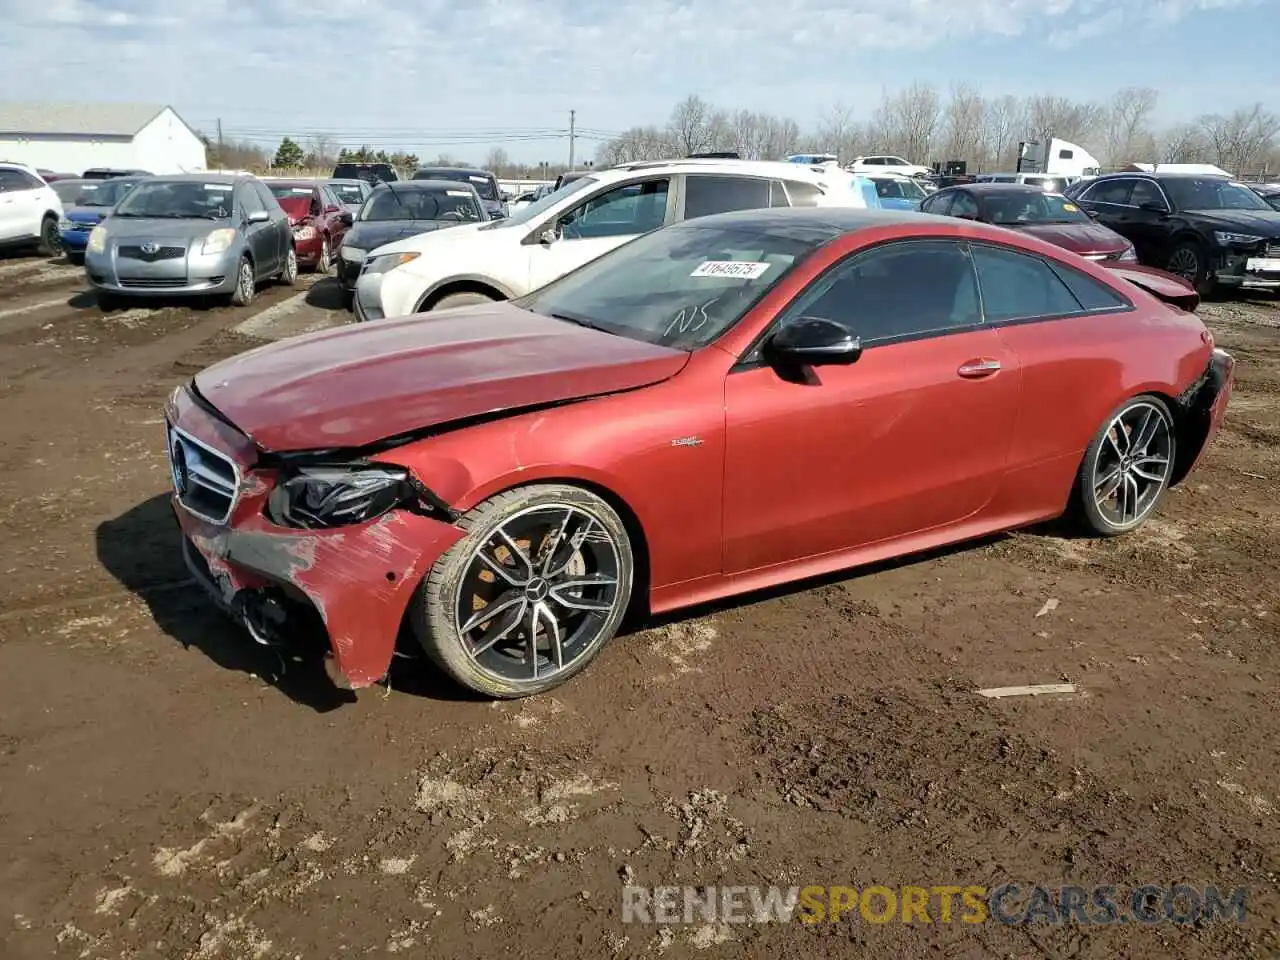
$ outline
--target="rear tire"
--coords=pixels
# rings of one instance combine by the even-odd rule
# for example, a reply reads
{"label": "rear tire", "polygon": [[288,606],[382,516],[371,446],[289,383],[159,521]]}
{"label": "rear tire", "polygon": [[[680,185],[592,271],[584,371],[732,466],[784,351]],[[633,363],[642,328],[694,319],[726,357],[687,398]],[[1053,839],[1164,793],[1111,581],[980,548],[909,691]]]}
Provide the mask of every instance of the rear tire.
{"label": "rear tire", "polygon": [[1206,297],[1212,293],[1217,284],[1209,268],[1209,256],[1200,241],[1189,239],[1177,244],[1167,257],[1165,269],[1190,283],[1201,297]]}
{"label": "rear tire", "polygon": [[292,287],[296,285],[298,274],[298,266],[296,249],[291,246],[286,256],[285,264],[278,278],[279,283],[285,286]]}
{"label": "rear tire", "polygon": [[95,295],[99,309],[103,312],[108,312],[117,308],[121,305],[121,301],[119,297],[112,293],[104,291],[97,291]]}
{"label": "rear tire", "polygon": [[466,306],[498,302],[497,299],[481,293],[471,292],[461,292],[444,296],[437,301],[428,309],[434,311]]}
{"label": "rear tire", "polygon": [[[1177,458],[1175,423],[1166,403],[1154,395],[1140,395],[1124,402],[1110,414],[1088,447],[1079,469],[1073,495],[1072,512],[1086,533],[1107,537],[1130,532],[1145,523],[1153,513],[1168,487]],[[1113,495],[1116,499],[1115,506],[1109,505]]]}
{"label": "rear tire", "polygon": [[322,245],[318,260],[312,269],[315,274],[322,276],[326,276],[330,274],[332,270],[332,260],[333,258],[328,236],[322,237]]}
{"label": "rear tire", "polygon": [[238,264],[236,285],[229,297],[231,306],[241,307],[249,305],[252,301],[256,292],[256,285],[252,261],[246,256],[242,256]]}

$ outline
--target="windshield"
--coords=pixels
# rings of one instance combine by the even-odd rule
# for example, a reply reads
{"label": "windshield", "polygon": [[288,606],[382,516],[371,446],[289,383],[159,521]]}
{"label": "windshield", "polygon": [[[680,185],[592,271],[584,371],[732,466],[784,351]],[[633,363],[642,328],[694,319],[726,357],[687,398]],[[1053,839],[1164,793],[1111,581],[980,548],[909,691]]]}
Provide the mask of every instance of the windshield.
{"label": "windshield", "polygon": [[329,185],[332,190],[344,204],[362,204],[365,194],[358,184],[342,183],[331,183]]}
{"label": "windshield", "polygon": [[468,190],[425,189],[404,187],[398,189],[389,186],[376,189],[360,211],[359,221],[434,220],[466,223],[482,221],[484,216],[472,192]]}
{"label": "windshield", "polygon": [[117,178],[103,181],[94,187],[82,191],[77,201],[79,206],[110,207],[120,202],[139,181]]}
{"label": "windshield", "polygon": [[455,170],[439,168],[427,168],[418,171],[413,178],[417,180],[445,180],[468,183],[475,188],[481,199],[491,201],[498,201],[500,198],[496,180],[491,176],[464,170]]}
{"label": "windshield", "polygon": [[999,225],[1016,225],[1091,222],[1090,218],[1070,200],[1058,194],[1035,192],[1013,193],[989,195],[983,198],[988,222]]}
{"label": "windshield", "polygon": [[882,198],[897,198],[909,200],[921,200],[926,196],[926,192],[914,180],[894,178],[874,178],[878,196]]}
{"label": "windshield", "polygon": [[1183,210],[1230,210],[1234,209],[1271,211],[1271,207],[1253,191],[1244,185],[1219,178],[1170,178],[1161,180],[1161,184],[1177,208]]}
{"label": "windshield", "polygon": [[168,181],[164,180],[151,180],[138,183],[116,208],[113,215],[123,217],[229,219],[232,213],[234,189],[233,184],[195,180]]}
{"label": "windshield", "polygon": [[538,218],[547,210],[557,205],[565,198],[599,182],[592,177],[581,177],[544,196],[540,199],[514,213],[508,218],[497,220],[480,229],[498,229],[523,225]]}
{"label": "windshield", "polygon": [[644,235],[587,264],[519,300],[515,304],[538,314],[575,322],[634,339],[687,350],[708,344],[733,326],[794,265],[835,235],[831,229],[801,225],[777,226],[766,232],[757,224],[708,224],[695,219]]}
{"label": "windshield", "polygon": [[62,180],[48,184],[55,192],[63,205],[78,205],[80,198],[89,194],[100,184],[96,181],[74,180]]}

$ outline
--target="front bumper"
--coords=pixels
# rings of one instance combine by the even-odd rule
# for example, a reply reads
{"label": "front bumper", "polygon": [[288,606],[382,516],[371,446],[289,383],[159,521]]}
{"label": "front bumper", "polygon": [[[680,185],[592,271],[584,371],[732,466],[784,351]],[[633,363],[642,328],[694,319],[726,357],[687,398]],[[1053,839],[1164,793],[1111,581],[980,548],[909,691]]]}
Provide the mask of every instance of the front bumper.
{"label": "front bumper", "polygon": [[[1236,248],[1218,252],[1214,274],[1215,282],[1221,286],[1239,289],[1280,289],[1280,249],[1270,250],[1280,246],[1274,242],[1252,251]],[[1275,269],[1256,269],[1259,262]],[[1250,270],[1251,260],[1256,268]]]}
{"label": "front bumper", "polygon": [[257,451],[252,442],[196,405],[185,391],[178,392],[166,408],[166,422],[236,463],[238,489],[227,521],[217,524],[192,512],[175,489],[171,501],[184,537],[184,555],[191,574],[219,605],[244,623],[255,640],[266,644],[285,637],[288,623],[271,627],[261,611],[268,605],[275,611],[287,609],[289,601],[309,604],[325,626],[336,671],[335,681],[352,689],[369,686],[387,675],[409,600],[433,564],[465,534],[451,523],[398,509],[365,524],[328,530],[298,530],[275,525],[265,516],[265,504],[276,478],[274,471],[256,468]]}
{"label": "front bumper", "polygon": [[91,228],[86,230],[72,229],[60,230],[60,238],[64,251],[75,252],[84,252]]}
{"label": "front bumper", "polygon": [[182,255],[149,261],[120,255],[119,245],[109,240],[107,249],[97,253],[86,252],[85,267],[90,284],[97,290],[129,297],[197,296],[230,294],[235,288],[241,251],[236,247],[218,254],[205,255],[194,249],[185,251]]}
{"label": "front bumper", "polygon": [[385,275],[381,274],[362,274],[357,279],[353,301],[353,308],[356,320],[362,322],[383,319],[385,315],[382,307],[381,290]]}
{"label": "front bumper", "polygon": [[1205,373],[1178,399],[1185,412],[1186,425],[1179,442],[1190,439],[1194,455],[1184,461],[1182,457],[1172,482],[1180,482],[1199,464],[1211,443],[1218,433],[1225,418],[1234,384],[1235,360],[1230,353],[1215,347]]}

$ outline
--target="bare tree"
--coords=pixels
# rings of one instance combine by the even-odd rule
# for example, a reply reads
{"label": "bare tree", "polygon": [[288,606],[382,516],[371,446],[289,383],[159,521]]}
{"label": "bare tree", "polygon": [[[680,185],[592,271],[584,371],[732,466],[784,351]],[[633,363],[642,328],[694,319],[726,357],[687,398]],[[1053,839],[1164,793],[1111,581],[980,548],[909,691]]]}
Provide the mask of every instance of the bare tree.
{"label": "bare tree", "polygon": [[1149,123],[1158,101],[1158,91],[1151,88],[1128,87],[1119,91],[1113,96],[1107,114],[1106,147],[1106,162],[1113,166],[1140,160],[1152,155],[1155,147],[1154,140],[1149,129]]}
{"label": "bare tree", "polygon": [[710,132],[709,125],[711,109],[708,104],[696,95],[689,95],[674,108],[670,120],[670,126],[675,135],[678,148],[687,155],[707,150],[710,146]]}
{"label": "bare tree", "polygon": [[829,110],[822,115],[817,132],[810,142],[813,152],[834,152],[843,163],[851,160],[856,151],[859,128],[854,119],[852,106],[838,100]]}
{"label": "bare tree", "polygon": [[1263,108],[1262,103],[1256,103],[1250,107],[1237,109],[1230,115],[1209,115],[1199,120],[1214,155],[1217,165],[1240,176],[1258,172],[1254,167],[1261,166],[1264,159],[1271,151],[1280,128],[1280,118]]}
{"label": "bare tree", "polygon": [[494,147],[488,152],[485,162],[485,168],[500,178],[509,176],[511,165],[510,159],[505,149],[498,147]]}
{"label": "bare tree", "polygon": [[928,162],[941,117],[941,103],[937,92],[931,85],[916,83],[906,89],[884,100],[873,118],[873,126],[878,128],[877,133],[885,142],[885,148],[895,151],[914,163]]}
{"label": "bare tree", "polygon": [[982,139],[984,143],[988,161],[994,168],[1012,168],[1015,164],[1013,153],[1019,130],[1023,126],[1024,106],[1015,96],[1006,95],[986,103],[984,110]]}
{"label": "bare tree", "polygon": [[1104,110],[1096,104],[1074,102],[1062,96],[1039,95],[1030,97],[1026,102],[1025,127],[1025,139],[1038,141],[1042,143],[1053,137],[1079,143],[1090,139],[1102,125]]}
{"label": "bare tree", "polygon": [[1180,124],[1169,129],[1162,138],[1156,154],[1162,163],[1190,163],[1207,162],[1210,158],[1210,148],[1202,129],[1194,124]]}
{"label": "bare tree", "polygon": [[967,84],[962,83],[952,86],[943,124],[943,160],[967,160],[979,163],[984,159],[984,134],[985,102],[975,89]]}

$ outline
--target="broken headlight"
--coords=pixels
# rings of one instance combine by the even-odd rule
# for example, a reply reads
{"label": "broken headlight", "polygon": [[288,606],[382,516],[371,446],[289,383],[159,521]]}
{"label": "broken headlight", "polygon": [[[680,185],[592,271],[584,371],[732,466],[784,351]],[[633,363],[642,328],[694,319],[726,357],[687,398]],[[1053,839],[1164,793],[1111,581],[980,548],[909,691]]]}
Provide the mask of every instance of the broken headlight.
{"label": "broken headlight", "polygon": [[271,521],[282,526],[309,529],[337,527],[362,523],[376,518],[396,507],[417,500],[407,469],[386,466],[302,467],[282,478],[268,499],[267,514]]}

